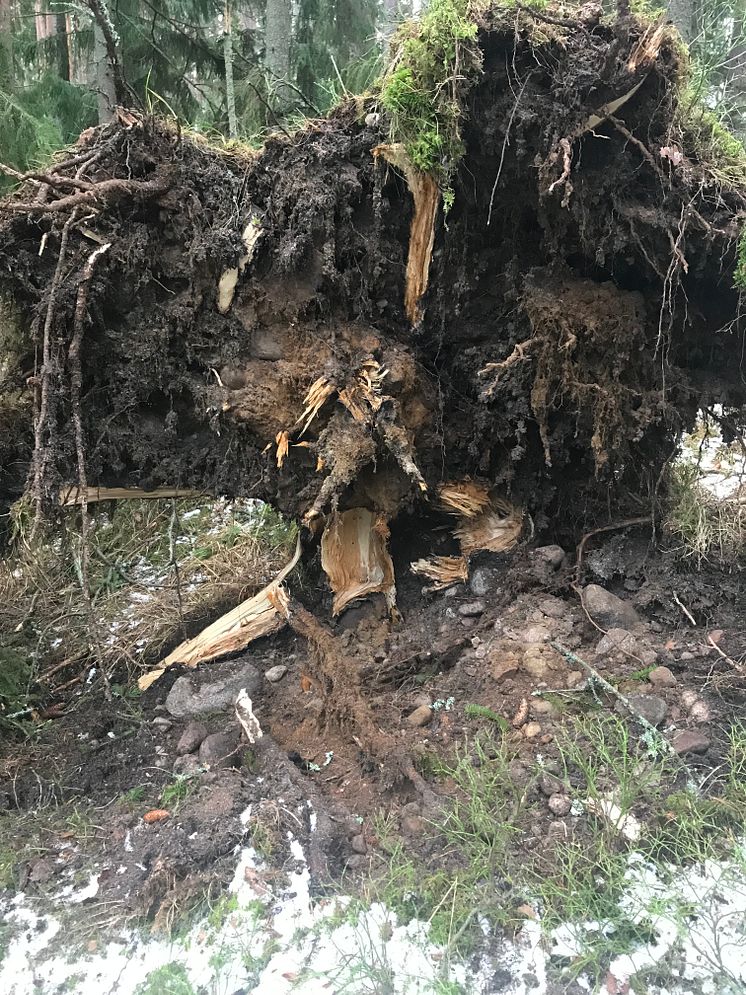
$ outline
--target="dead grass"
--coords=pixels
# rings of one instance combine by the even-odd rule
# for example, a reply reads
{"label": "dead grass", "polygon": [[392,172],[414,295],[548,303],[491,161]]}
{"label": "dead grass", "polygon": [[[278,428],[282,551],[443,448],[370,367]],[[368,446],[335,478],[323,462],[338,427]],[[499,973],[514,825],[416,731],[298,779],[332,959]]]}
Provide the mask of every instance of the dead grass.
{"label": "dead grass", "polygon": [[202,498],[186,500],[138,500],[97,505],[91,517],[90,548],[90,585],[97,631],[92,631],[81,597],[80,557],[81,545],[79,513],[73,508],[59,512],[57,521],[33,546],[29,545],[29,509],[21,503],[14,511],[15,541],[12,554],[0,562],[0,646],[20,643],[33,663],[36,677],[49,691],[80,679],[82,668],[96,660],[110,672],[123,668],[128,680],[141,668],[159,659],[167,648],[206,625],[217,614],[263,587],[286,561],[295,541],[295,530],[267,507],[250,501],[234,502]]}

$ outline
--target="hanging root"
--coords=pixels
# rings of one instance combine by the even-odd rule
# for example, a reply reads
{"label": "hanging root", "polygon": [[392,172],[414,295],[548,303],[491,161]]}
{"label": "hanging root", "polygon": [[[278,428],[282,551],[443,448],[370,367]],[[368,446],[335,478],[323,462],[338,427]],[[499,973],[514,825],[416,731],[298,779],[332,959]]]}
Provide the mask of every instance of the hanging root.
{"label": "hanging root", "polygon": [[311,678],[321,690],[325,706],[324,719],[343,730],[349,730],[352,739],[362,752],[369,755],[377,762],[382,773],[394,780],[399,776],[408,779],[428,803],[434,798],[433,793],[415,769],[411,757],[402,751],[402,745],[395,737],[379,728],[373,712],[368,704],[369,694],[362,685],[356,663],[347,656],[344,648],[332,632],[280,586],[273,589],[269,596],[278,613],[285,618],[291,629],[308,643],[310,650]]}

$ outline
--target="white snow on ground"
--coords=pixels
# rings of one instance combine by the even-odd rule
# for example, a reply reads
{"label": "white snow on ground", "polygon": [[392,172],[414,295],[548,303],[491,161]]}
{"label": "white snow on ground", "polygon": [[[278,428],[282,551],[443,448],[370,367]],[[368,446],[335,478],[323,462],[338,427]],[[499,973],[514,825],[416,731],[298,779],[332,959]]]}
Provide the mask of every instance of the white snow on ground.
{"label": "white snow on ground", "polygon": [[[381,903],[365,908],[346,896],[314,902],[309,892],[310,876],[301,843],[288,837],[295,864],[283,893],[273,894],[262,879],[262,864],[252,848],[241,849],[230,891],[234,900],[222,916],[203,918],[178,942],[118,931],[117,940],[76,961],[46,950],[63,927],[52,916],[39,916],[21,893],[4,908],[3,930],[11,932],[0,967],[0,991],[5,995],[49,995],[59,989],[86,995],[156,995],[170,990],[183,995],[202,989],[212,995],[230,995],[240,988],[258,995],[325,995],[387,991],[401,995],[418,995],[445,990],[436,985],[456,981],[464,992],[493,995],[492,979],[498,968],[509,971],[515,981],[498,989],[506,995],[547,995],[552,958],[575,958],[602,924],[564,925],[544,939],[539,922],[527,922],[514,940],[487,935],[481,966],[449,962],[446,951],[430,942],[426,922],[402,923]],[[583,988],[594,995],[610,995],[638,972],[657,966],[668,980],[639,989],[657,995],[738,995],[746,984],[746,847],[731,863],[714,862],[673,873],[665,882],[653,866],[634,856],[630,859],[627,890],[620,903],[634,921],[651,926],[656,940],[614,960],[610,971],[619,987],[602,987],[580,980]],[[82,891],[64,898],[66,902],[81,900]],[[95,899],[93,877],[85,897]]]}

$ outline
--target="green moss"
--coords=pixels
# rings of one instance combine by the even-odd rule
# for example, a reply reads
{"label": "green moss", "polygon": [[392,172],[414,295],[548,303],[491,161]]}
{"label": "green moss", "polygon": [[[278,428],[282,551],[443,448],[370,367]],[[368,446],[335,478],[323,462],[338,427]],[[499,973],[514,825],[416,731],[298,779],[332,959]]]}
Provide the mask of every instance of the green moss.
{"label": "green moss", "polygon": [[403,144],[410,161],[417,169],[435,175],[445,188],[463,153],[461,134],[463,98],[481,71],[482,57],[476,42],[477,26],[471,16],[469,0],[433,0],[420,21],[403,25],[394,41],[391,67],[380,83],[380,102],[391,120],[391,140]]}

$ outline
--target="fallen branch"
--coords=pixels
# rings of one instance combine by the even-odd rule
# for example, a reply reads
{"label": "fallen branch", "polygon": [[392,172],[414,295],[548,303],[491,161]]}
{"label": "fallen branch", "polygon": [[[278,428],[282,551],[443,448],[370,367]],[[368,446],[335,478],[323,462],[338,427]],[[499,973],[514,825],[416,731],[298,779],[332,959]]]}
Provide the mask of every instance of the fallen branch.
{"label": "fallen branch", "polygon": [[626,696],[600,675],[600,673],[578,656],[558,642],[550,641],[549,645],[570,663],[579,666],[589,674],[594,682],[621,703],[624,707],[655,741],[660,743],[667,753],[675,758],[685,765],[671,744],[661,732],[641,714],[637,711]]}
{"label": "fallen branch", "polygon": [[723,659],[741,675],[746,676],[746,667],[732,659],[722,650],[712,638],[712,636],[708,634],[707,640],[709,645],[716,650],[719,655]]}
{"label": "fallen branch", "polygon": [[81,505],[84,499],[88,504],[105,501],[116,500],[159,500],[175,498],[195,498],[204,496],[205,492],[199,490],[184,488],[172,488],[164,487],[151,490],[145,490],[137,488],[87,486],[84,491],[80,486],[71,485],[66,489],[62,490],[59,495],[59,506],[66,507]]}
{"label": "fallen branch", "polygon": [[299,533],[294,555],[269,585],[218,619],[192,639],[183,642],[161,661],[160,666],[139,678],[138,683],[140,690],[146,690],[172,666],[178,664],[191,668],[225,654],[242,650],[253,641],[263,636],[270,635],[283,627],[284,621],[273,605],[271,595],[296,566],[302,553],[301,537]]}

